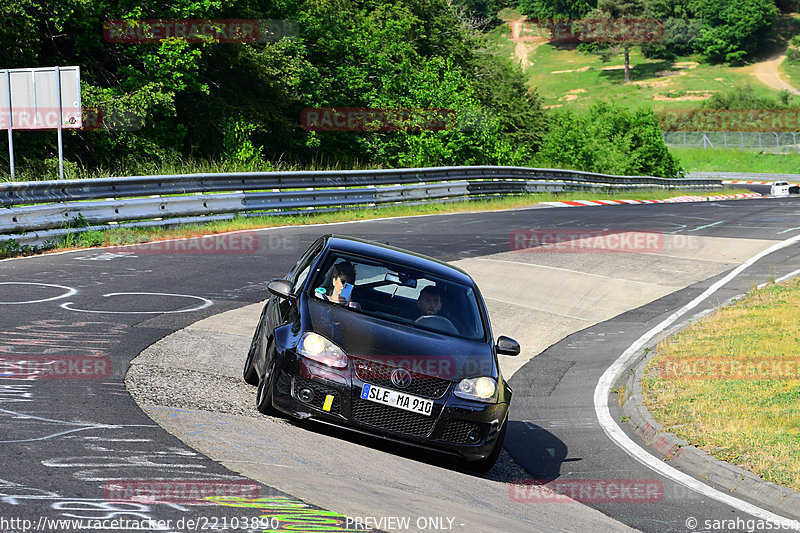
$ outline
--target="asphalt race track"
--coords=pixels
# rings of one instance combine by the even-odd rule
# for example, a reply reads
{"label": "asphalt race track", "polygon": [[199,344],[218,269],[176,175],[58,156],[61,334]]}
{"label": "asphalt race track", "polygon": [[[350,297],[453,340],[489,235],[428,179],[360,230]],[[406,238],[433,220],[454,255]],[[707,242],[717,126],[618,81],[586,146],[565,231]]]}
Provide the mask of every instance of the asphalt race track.
{"label": "asphalt race track", "polygon": [[[594,522],[599,532],[630,528],[655,532],[709,530],[703,520],[739,520],[740,527],[725,527],[724,531],[746,531],[753,515],[694,491],[640,464],[608,438],[596,418],[593,396],[599,376],[642,335],[754,254],[800,233],[800,198],[572,208],[536,208],[502,212],[426,216],[246,233],[258,246],[236,249],[228,239],[211,251],[159,246],[136,250],[88,250],[0,261],[0,353],[6,361],[0,374],[0,431],[4,467],[0,479],[0,531],[74,531],[80,526],[47,522],[68,519],[96,520],[94,529],[125,530],[116,520],[147,521],[159,531],[281,530],[296,523],[295,531],[345,530],[363,526],[380,530],[489,531],[468,512],[504,500],[497,512],[518,531],[577,531]],[[174,367],[150,380],[145,396],[154,400],[146,415],[126,389],[124,380],[132,361],[153,344],[200,321],[265,299],[267,281],[284,275],[315,237],[330,231],[385,242],[472,268],[490,307],[495,333],[520,337],[528,362],[503,361],[514,392],[506,451],[498,466],[484,477],[469,476],[440,458],[286,421],[272,421],[254,412],[254,389],[228,377],[241,368],[198,358],[198,367]],[[643,249],[635,253],[526,253],[513,250],[515,232],[555,229],[657,232],[668,251]],[[533,478],[543,480],[635,480],[663,487],[663,496],[651,501],[552,503],[508,490],[510,481]],[[242,434],[220,413],[277,430],[275,450],[284,436],[295,444],[292,470],[318,476],[282,487],[282,478],[302,479],[274,461],[265,476],[276,483],[256,483],[239,473],[260,466],[249,448],[256,434]],[[715,306],[762,283],[800,269],[800,248],[796,244],[762,258],[680,320]],[[184,414],[195,421],[197,435],[204,431],[197,413],[215,421],[214,431],[228,431],[224,460],[161,429]],[[159,501],[129,500],[132,490],[159,482],[215,489],[223,501],[200,504],[172,494]],[[346,518],[350,501],[364,497],[361,517],[413,516],[411,528],[389,521],[360,524]],[[218,356],[243,361],[245,353],[227,354],[223,347],[241,342],[218,331]],[[425,485],[440,491],[441,512],[425,508]],[[193,383],[186,398],[163,393],[179,382]],[[383,484],[397,500],[373,504],[370,493],[381,494]],[[547,305],[574,297],[569,311]],[[620,419],[613,393],[609,402],[614,420]],[[64,368],[47,367],[46,360],[66,360]],[[643,439],[623,423],[622,428],[637,443]],[[250,405],[242,407],[238,397],[249,394]],[[259,498],[257,506],[234,497]],[[235,467],[238,452],[249,458]],[[328,468],[336,463],[347,476]],[[371,460],[357,465],[359,453]],[[423,515],[430,521],[412,526]]]}

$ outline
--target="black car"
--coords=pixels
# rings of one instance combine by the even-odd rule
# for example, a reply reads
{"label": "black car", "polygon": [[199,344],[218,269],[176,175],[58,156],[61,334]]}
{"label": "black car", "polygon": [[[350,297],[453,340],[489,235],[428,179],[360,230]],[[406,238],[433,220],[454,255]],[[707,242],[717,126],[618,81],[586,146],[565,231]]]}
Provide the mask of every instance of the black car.
{"label": "black car", "polygon": [[243,380],[258,387],[256,406],[264,414],[284,413],[459,456],[473,470],[484,471],[492,468],[502,448],[512,391],[500,373],[497,354],[517,355],[521,349],[516,341],[502,336],[494,343],[485,304],[474,281],[462,270],[432,258],[393,247],[348,237],[329,235],[319,238],[303,255],[285,279],[274,280],[267,286],[273,295],[263,309],[244,367]]}

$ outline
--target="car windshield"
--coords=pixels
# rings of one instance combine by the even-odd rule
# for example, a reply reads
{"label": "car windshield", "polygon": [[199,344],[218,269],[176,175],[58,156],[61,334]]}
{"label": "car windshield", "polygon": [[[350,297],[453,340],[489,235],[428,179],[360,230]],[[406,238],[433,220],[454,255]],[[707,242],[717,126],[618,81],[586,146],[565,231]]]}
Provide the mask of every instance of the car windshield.
{"label": "car windshield", "polygon": [[453,336],[472,339],[483,339],[485,332],[476,294],[472,287],[405,267],[337,253],[333,253],[319,270],[317,275],[309,285],[309,294],[318,299],[342,306],[356,312],[417,328]]}

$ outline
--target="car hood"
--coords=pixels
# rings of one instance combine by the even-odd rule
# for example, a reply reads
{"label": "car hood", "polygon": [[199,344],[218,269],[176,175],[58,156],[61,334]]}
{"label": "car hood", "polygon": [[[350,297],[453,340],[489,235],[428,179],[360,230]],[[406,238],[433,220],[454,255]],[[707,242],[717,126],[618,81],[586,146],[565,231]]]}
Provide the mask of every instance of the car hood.
{"label": "car hood", "polygon": [[351,357],[407,368],[415,372],[452,381],[459,381],[464,378],[482,376],[497,377],[491,345],[483,340],[473,340],[457,338],[391,322],[372,317],[343,307],[309,298],[308,303],[311,330],[333,341]]}

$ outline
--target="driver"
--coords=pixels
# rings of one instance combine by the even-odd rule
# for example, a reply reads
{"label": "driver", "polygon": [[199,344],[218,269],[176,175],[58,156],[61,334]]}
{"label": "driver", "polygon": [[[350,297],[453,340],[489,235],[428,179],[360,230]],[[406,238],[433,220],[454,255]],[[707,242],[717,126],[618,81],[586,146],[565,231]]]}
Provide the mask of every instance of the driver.
{"label": "driver", "polygon": [[327,301],[361,308],[354,302],[349,301],[341,294],[345,283],[352,285],[354,284],[356,276],[354,265],[348,261],[342,261],[335,264],[332,268],[332,281],[333,289],[331,294],[325,294],[324,290],[317,289],[315,292],[316,296]]}
{"label": "driver", "polygon": [[417,300],[417,305],[420,312],[420,316],[431,315],[438,315],[442,307],[441,294],[438,288],[432,284],[422,289]]}

